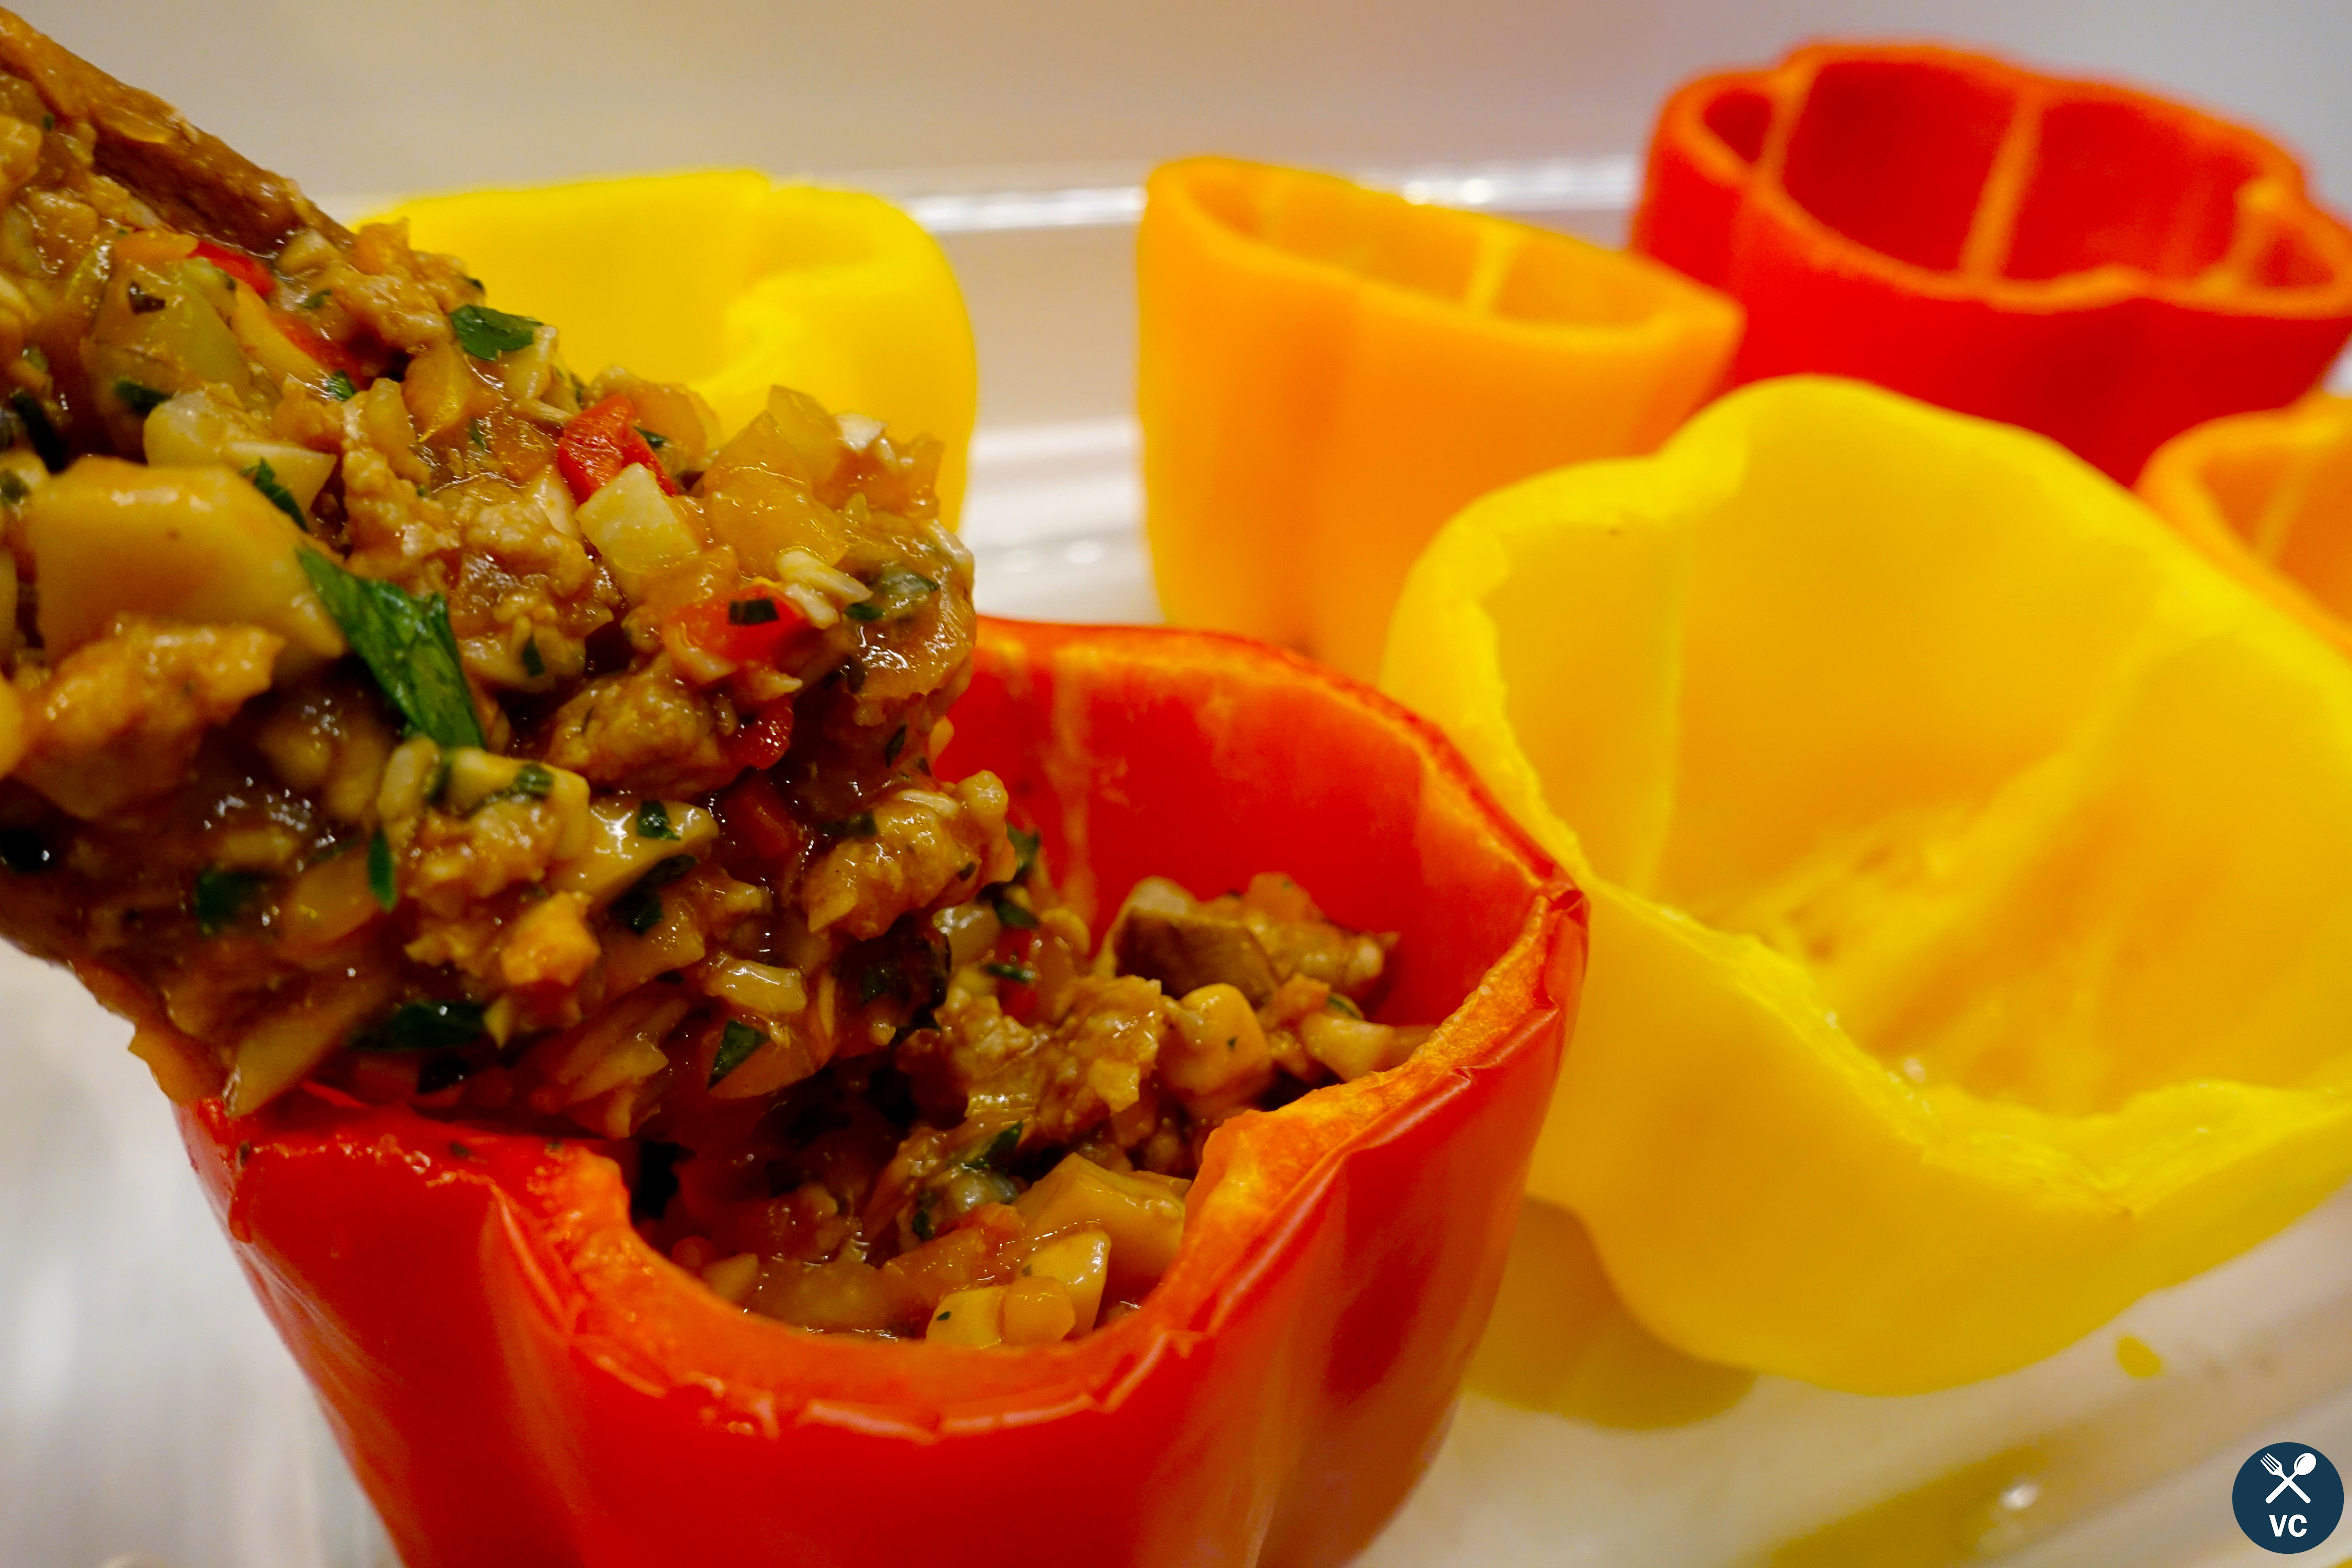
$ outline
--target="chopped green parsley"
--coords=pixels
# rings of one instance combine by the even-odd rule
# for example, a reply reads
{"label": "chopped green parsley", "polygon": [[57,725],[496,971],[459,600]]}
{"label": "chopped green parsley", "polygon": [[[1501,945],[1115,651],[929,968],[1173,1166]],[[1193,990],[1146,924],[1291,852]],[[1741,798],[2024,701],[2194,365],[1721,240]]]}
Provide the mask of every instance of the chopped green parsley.
{"label": "chopped green parsley", "polygon": [[769,1042],[767,1035],[739,1020],[730,1019],[724,1027],[708,1081],[708,1087],[714,1088],[746,1060],[761,1046]]}
{"label": "chopped green parsley", "polygon": [[467,303],[449,312],[449,319],[459,345],[472,357],[493,361],[501,354],[530,346],[541,322],[535,319],[501,311],[483,304]]}
{"label": "chopped green parsley", "polygon": [[485,742],[448,619],[446,600],[438,594],[417,599],[392,583],[357,576],[320,552],[302,548],[297,557],[329,611],[387,697],[414,728],[446,748],[485,746]]}
{"label": "chopped green parsley", "polygon": [[301,531],[308,532],[308,520],[300,503],[278,478],[270,463],[265,458],[239,471],[256,489]]}

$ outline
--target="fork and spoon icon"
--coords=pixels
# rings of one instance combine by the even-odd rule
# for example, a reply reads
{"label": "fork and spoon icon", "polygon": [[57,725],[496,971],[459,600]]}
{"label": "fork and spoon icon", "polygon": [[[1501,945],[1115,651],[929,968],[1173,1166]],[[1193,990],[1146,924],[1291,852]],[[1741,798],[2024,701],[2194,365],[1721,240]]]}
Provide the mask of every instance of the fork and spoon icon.
{"label": "fork and spoon icon", "polygon": [[2294,1460],[2291,1473],[2274,1455],[2265,1450],[2261,1456],[2262,1466],[2273,1477],[2279,1478],[2279,1484],[2272,1489],[2264,1500],[2266,1504],[2274,1501],[2282,1492],[2291,1489],[2308,1505],[2312,1500],[2297,1483],[2300,1478],[2309,1475],[2316,1468],[2317,1457],[2314,1451],[2306,1450]]}

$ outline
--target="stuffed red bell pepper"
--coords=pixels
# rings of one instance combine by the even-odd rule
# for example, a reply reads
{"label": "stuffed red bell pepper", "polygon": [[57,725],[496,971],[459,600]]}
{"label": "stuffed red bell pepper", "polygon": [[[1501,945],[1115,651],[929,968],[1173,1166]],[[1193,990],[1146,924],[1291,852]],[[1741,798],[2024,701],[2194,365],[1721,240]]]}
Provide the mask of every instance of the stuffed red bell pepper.
{"label": "stuffed red bell pepper", "polygon": [[589,1142],[492,1131],[296,1093],[242,1121],[208,1103],[183,1113],[189,1145],[257,1290],[309,1374],[410,1565],[877,1562],[919,1545],[977,1563],[1336,1563],[1362,1547],[1409,1489],[1439,1434],[1496,1282],[1521,1176],[1581,973],[1582,902],[1530,851],[1419,721],[1291,657],[1208,635],[997,625],[984,627],[974,686],[958,709],[959,742],[1032,809],[1075,897],[1157,871],[1213,889],[1279,860],[1347,918],[1400,932],[1390,1015],[1444,1021],[1403,1067],[1230,1121],[1207,1147],[1176,1262],[1138,1311],[1080,1342],[1018,1352],[809,1336],[740,1313],[665,1262],[632,1230],[621,1169]]}
{"label": "stuffed red bell pepper", "polygon": [[2262,135],[2155,96],[2105,84],[2054,79],[1985,58],[1937,47],[1822,46],[1799,49],[1775,68],[1706,77],[1677,89],[1659,114],[1632,246],[1732,295],[1748,310],[1748,332],[1732,367],[1734,383],[1804,371],[1843,374],[2050,435],[2125,483],[2164,439],[2210,416],[2284,404],[2313,387],[2352,333],[2352,231],[2312,203],[2296,161]]}

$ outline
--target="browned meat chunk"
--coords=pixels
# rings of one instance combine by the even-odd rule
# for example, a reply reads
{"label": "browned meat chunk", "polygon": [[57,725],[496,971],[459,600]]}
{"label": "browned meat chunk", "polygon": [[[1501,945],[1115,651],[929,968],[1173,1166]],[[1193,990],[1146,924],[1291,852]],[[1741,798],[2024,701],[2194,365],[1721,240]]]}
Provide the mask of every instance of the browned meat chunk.
{"label": "browned meat chunk", "polygon": [[108,635],[74,651],[30,694],[36,706],[29,749],[16,773],[61,808],[83,820],[98,820],[170,794],[184,783],[204,734],[267,688],[281,639],[258,628],[193,626],[128,615],[118,617]]}

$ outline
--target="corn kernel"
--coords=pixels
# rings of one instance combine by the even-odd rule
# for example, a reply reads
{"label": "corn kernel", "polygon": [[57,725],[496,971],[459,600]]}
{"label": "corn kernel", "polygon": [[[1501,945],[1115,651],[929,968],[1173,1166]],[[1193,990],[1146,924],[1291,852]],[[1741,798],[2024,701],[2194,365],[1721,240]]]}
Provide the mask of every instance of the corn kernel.
{"label": "corn kernel", "polygon": [[941,1299],[926,1326],[927,1341],[971,1345],[993,1345],[1003,1342],[1003,1309],[1006,1287],[990,1286],[953,1292]]}
{"label": "corn kernel", "polygon": [[1068,1337],[1076,1323],[1076,1312],[1070,1290],[1063,1282],[1049,1276],[1037,1275],[1017,1280],[1006,1288],[1001,1309],[1001,1331],[1005,1343],[1018,1345],[1053,1343]]}
{"label": "corn kernel", "polygon": [[1085,1227],[1055,1237],[1036,1247],[1021,1268],[1024,1278],[1050,1278],[1062,1285],[1074,1310],[1074,1331],[1081,1336],[1092,1331],[1099,1311],[1107,1279],[1110,1244],[1108,1233],[1098,1227]]}

